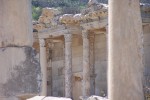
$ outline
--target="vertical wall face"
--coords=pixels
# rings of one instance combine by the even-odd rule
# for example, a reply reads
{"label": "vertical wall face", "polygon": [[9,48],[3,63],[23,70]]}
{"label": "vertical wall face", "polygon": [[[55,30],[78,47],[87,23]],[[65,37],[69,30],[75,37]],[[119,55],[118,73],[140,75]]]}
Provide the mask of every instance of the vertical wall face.
{"label": "vertical wall face", "polygon": [[64,91],[65,92],[64,86],[65,84],[64,85],[65,80],[64,75],[64,65],[65,67],[64,63],[65,64],[64,60],[65,62],[64,57],[64,44],[62,43],[55,43],[55,45],[52,52],[52,95],[55,96],[65,96],[65,95]]}
{"label": "vertical wall face", "polygon": [[0,0],[0,51],[0,80],[1,78],[0,85],[0,100],[18,100],[17,97],[22,95],[29,94],[34,94],[39,92],[40,90],[39,77],[40,79],[40,69],[39,64],[36,58],[35,59],[36,54],[32,47],[32,37],[33,39],[32,33],[31,8],[31,4],[30,0]]}
{"label": "vertical wall face", "polygon": [[98,34],[100,35],[95,35],[95,72],[96,76],[95,81],[96,85],[95,86],[95,94],[98,95],[103,96],[107,95],[107,41],[106,43],[107,39],[105,34]]}
{"label": "vertical wall face", "polygon": [[[8,46],[12,45],[21,46],[31,46],[32,44],[33,39],[32,32],[32,26],[31,21],[32,23],[31,16],[31,4],[30,0],[1,0],[0,3],[0,35],[0,47]],[[29,23],[30,21],[30,25]]]}
{"label": "vertical wall face", "polygon": [[142,84],[143,68],[142,55],[143,51],[142,42],[142,37],[143,33],[142,30],[142,25],[140,12],[139,1],[137,0],[110,0],[109,5],[109,61],[109,68],[108,72],[109,76],[109,83],[108,81],[109,88],[108,90],[109,100],[144,100]]}

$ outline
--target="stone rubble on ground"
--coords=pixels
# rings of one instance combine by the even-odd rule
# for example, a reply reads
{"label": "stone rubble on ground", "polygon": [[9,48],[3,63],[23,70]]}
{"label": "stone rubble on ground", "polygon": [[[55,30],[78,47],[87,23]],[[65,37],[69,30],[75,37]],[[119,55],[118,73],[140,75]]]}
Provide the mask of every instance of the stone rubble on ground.
{"label": "stone rubble on ground", "polygon": [[88,100],[108,100],[107,97],[94,96],[92,96],[87,99]]}
{"label": "stone rubble on ground", "polygon": [[34,97],[26,100],[73,100],[69,98],[59,97],[50,97],[40,96],[36,96]]}

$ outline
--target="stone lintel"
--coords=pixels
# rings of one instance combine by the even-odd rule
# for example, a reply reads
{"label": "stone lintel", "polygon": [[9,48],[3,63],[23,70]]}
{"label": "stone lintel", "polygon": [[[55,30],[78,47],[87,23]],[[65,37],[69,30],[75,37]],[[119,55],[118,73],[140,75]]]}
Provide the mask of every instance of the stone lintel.
{"label": "stone lintel", "polygon": [[[49,28],[47,31],[41,32],[38,34],[39,38],[49,38],[50,36],[54,37],[58,37],[63,35],[69,32],[73,34],[81,34],[81,30],[78,28],[64,29],[62,29],[62,30],[58,28],[56,31],[51,31]],[[58,29],[59,29],[59,30],[58,31]]]}

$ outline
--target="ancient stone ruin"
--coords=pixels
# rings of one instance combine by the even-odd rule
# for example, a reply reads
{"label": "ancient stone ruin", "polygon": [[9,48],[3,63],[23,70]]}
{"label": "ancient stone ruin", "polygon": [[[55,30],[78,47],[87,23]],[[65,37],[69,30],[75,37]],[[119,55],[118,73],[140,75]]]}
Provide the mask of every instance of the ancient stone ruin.
{"label": "ancient stone ruin", "polygon": [[1,21],[0,30],[0,67],[0,100],[54,100],[127,100],[150,100],[150,31],[150,4],[146,3],[141,3],[137,0],[111,0],[106,4],[99,3],[97,0],[89,0],[87,7],[78,14],[63,14],[58,9],[52,8],[43,8],[42,13],[37,22],[32,22],[31,13],[31,0],[0,0],[0,17]]}

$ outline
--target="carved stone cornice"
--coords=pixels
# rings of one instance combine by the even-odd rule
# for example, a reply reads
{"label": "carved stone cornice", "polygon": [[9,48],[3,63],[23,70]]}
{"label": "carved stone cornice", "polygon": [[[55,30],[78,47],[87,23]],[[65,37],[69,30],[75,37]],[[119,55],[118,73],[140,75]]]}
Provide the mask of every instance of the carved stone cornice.
{"label": "carved stone cornice", "polygon": [[67,24],[75,24],[79,23],[79,22],[81,19],[81,14],[74,14],[76,15],[70,14],[66,14],[62,15],[59,19],[60,23]]}
{"label": "carved stone cornice", "polygon": [[73,14],[65,14],[63,15],[59,18],[59,20],[60,22],[65,24],[70,23],[74,22],[73,21]]}
{"label": "carved stone cornice", "polygon": [[39,39],[40,48],[41,47],[45,47],[46,45],[45,40],[43,39]]}
{"label": "carved stone cornice", "polygon": [[104,28],[107,24],[108,26],[108,20],[106,19],[104,20],[98,21],[94,21],[86,23],[81,23],[80,26],[82,26],[82,29],[87,30],[99,29]]}
{"label": "carved stone cornice", "polygon": [[64,34],[65,43],[70,42],[72,42],[72,34]]}

